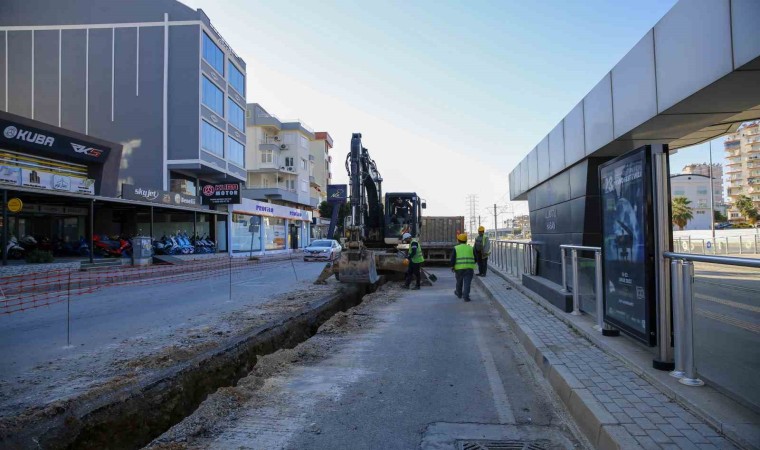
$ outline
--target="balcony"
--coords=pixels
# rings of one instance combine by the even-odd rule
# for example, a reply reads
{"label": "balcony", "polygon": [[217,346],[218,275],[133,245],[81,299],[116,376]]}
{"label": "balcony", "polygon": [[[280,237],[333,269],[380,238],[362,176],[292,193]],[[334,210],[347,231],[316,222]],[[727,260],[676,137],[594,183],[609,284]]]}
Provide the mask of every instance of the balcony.
{"label": "balcony", "polygon": [[317,182],[316,178],[313,176],[311,176],[309,177],[310,187],[315,188],[322,188],[322,187],[321,183]]}
{"label": "balcony", "polygon": [[310,197],[310,206],[314,208],[318,208],[320,202],[318,198],[312,197]]}
{"label": "balcony", "polygon": [[281,185],[282,186],[250,186],[242,190],[242,195],[243,197],[255,200],[280,200],[298,203],[298,193],[294,190],[288,189]]}

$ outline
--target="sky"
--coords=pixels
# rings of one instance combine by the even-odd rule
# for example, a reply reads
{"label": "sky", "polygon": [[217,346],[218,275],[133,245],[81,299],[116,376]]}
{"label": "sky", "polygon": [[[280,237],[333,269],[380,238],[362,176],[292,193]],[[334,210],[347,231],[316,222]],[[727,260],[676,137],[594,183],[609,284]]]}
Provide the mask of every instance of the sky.
{"label": "sky", "polygon": [[[467,196],[478,195],[478,210],[486,224],[493,223],[493,204],[506,211],[508,200],[508,173],[568,113],[677,1],[671,0],[604,1],[600,0],[403,1],[293,0],[279,2],[252,0],[182,0],[187,6],[203,9],[226,41],[247,63],[247,101],[256,102],[281,119],[299,119],[317,131],[328,131],[336,144],[332,151],[334,184],[348,181],[342,164],[349,149],[351,134],[359,131],[384,180],[383,191],[414,191],[427,201],[426,215],[469,215]],[[527,202],[514,202],[513,211],[527,213]]]}

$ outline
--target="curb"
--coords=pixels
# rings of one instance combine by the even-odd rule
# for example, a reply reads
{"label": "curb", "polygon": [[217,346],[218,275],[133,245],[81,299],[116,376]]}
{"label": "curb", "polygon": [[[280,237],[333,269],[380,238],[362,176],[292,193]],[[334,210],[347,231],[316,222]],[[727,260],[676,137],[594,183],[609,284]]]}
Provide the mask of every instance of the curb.
{"label": "curb", "polygon": [[[572,415],[592,443],[599,448],[641,448],[632,436],[616,420],[614,424],[597,419],[601,433],[597,435],[592,429],[586,430],[581,424],[587,419],[576,416],[576,412],[561,393],[565,391],[586,388],[562,365],[554,365],[541,354],[541,347],[537,348],[535,342],[539,342],[532,333],[523,331],[519,324],[502,304],[494,297],[492,292],[478,279],[479,286],[484,290],[491,301],[495,303],[505,318],[514,329],[524,347],[537,363],[547,379],[565,404]],[[664,395],[677,403],[741,448],[758,449],[757,445],[747,441],[746,437],[737,432],[734,424],[727,424],[710,414],[707,410],[676,391],[670,386],[643,370],[635,364],[629,361],[625,355],[609,346],[599,335],[577,326],[572,320],[559,313],[553,305],[519,283],[490,266],[491,272],[508,283],[513,288],[550,313],[597,347],[619,360],[631,371],[649,383]],[[597,410],[604,415],[610,414],[598,404],[596,408],[588,408],[593,414]],[[542,365],[549,365],[552,371],[546,371]],[[596,403],[595,399],[589,398],[592,402]],[[608,446],[616,441],[616,445]]]}
{"label": "curb", "polygon": [[490,289],[483,284],[482,280],[478,279],[477,284],[486,294],[490,301],[496,305],[504,318],[513,330],[529,355],[535,362],[545,378],[559,397],[580,429],[595,448],[607,450],[643,449],[638,443],[617,420],[599,404],[581,382],[563,365],[554,360],[553,356],[545,354],[546,348],[539,344],[539,340],[531,330],[526,330],[511,316],[509,312],[493,295]]}

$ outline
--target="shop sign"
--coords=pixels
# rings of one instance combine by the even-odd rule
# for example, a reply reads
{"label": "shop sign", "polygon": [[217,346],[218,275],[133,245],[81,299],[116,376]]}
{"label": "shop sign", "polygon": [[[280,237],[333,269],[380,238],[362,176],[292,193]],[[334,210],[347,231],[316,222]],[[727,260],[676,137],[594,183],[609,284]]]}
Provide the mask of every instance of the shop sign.
{"label": "shop sign", "polygon": [[348,197],[348,189],[347,185],[327,185],[327,198],[329,202],[341,203],[346,201]]}
{"label": "shop sign", "polygon": [[0,143],[18,146],[28,149],[35,149],[50,154],[60,155],[69,160],[104,163],[108,156],[110,149],[48,131],[3,119],[0,119]]}
{"label": "shop sign", "polygon": [[292,220],[296,220],[311,221],[312,216],[310,211],[303,210],[289,207],[242,198],[241,203],[234,206],[233,213],[282,218]]}
{"label": "shop sign", "polygon": [[21,211],[23,207],[23,202],[18,198],[13,198],[8,201],[7,206],[9,211],[15,213],[17,213]]}
{"label": "shop sign", "polygon": [[44,205],[39,205],[39,212],[41,213],[52,214],[57,214],[61,215],[65,214],[66,207],[62,206]]}
{"label": "shop sign", "polygon": [[650,212],[652,208],[652,194],[648,175],[650,168],[649,156],[644,148],[604,164],[599,169],[602,206],[604,311],[604,320],[651,346],[655,344],[654,313],[654,248],[652,218]]}
{"label": "shop sign", "polygon": [[225,184],[209,184],[202,187],[201,192],[201,199],[203,204],[211,205],[232,204],[240,203],[241,199],[240,183],[227,183]]}
{"label": "shop sign", "polygon": [[150,189],[128,184],[122,184],[122,199],[143,201],[160,204],[175,206],[196,206],[200,205],[200,201],[198,197],[185,194],[154,189]]}

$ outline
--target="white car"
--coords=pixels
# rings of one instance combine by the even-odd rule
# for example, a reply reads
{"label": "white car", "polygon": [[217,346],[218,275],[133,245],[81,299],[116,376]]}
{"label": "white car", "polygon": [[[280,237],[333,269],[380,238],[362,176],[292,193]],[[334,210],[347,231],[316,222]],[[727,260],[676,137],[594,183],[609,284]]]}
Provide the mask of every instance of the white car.
{"label": "white car", "polygon": [[308,247],[304,248],[304,261],[320,260],[329,261],[334,261],[340,258],[341,250],[341,245],[336,240],[320,239],[312,242]]}

